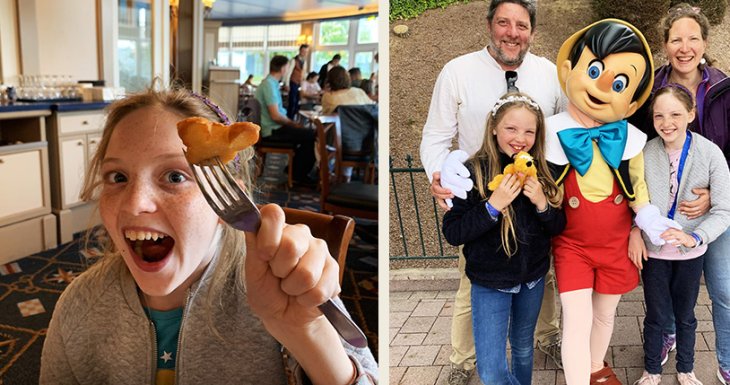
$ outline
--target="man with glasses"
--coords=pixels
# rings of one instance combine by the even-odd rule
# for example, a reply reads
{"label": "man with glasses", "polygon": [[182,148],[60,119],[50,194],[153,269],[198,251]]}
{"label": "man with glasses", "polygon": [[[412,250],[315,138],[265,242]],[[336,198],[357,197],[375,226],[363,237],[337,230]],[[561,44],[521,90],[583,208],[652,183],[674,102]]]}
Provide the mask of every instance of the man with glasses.
{"label": "man with glasses", "polygon": [[[484,138],[487,116],[497,100],[507,92],[520,91],[527,94],[539,104],[545,115],[550,116],[563,110],[567,102],[560,89],[555,65],[547,59],[531,54],[529,48],[536,26],[536,0],[491,0],[487,16],[487,29],[490,35],[489,43],[484,49],[455,58],[444,66],[436,82],[420,148],[421,160],[431,183],[430,191],[444,211],[455,194],[466,197],[469,179],[454,175],[441,175],[442,167],[446,161],[459,166],[481,146]],[[475,350],[472,329],[470,282],[465,273],[465,260],[460,250],[459,263],[461,278],[453,309],[451,339],[452,344],[450,385],[466,384],[475,367]],[[535,334],[539,347],[561,368],[559,323],[556,306],[556,293],[554,275],[552,269],[545,278],[545,295]],[[458,153],[448,157],[452,140],[458,133]]]}

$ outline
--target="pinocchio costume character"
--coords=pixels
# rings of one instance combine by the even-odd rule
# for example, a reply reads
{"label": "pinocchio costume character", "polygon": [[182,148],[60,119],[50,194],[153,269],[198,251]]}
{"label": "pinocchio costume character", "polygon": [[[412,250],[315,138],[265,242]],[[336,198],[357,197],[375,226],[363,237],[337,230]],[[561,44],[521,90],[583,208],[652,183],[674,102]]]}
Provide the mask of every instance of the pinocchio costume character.
{"label": "pinocchio costume character", "polygon": [[556,275],[563,311],[563,334],[562,355],[567,385],[603,384],[614,385],[621,384],[604,359],[612,335],[615,310],[621,295],[634,289],[639,283],[638,271],[628,257],[628,240],[633,221],[655,242],[664,243],[659,235],[669,227],[678,227],[674,221],[661,216],[658,209],[650,204],[644,174],[643,147],[646,141],[646,135],[625,121],[648,99],[652,86],[654,69],[650,49],[643,35],[632,24],[616,19],[605,19],[590,25],[569,37],[561,47],[556,62],[560,84],[570,102],[566,111],[547,119],[547,159],[561,170],[555,179],[564,190],[563,205],[567,221],[565,230],[552,242]]}

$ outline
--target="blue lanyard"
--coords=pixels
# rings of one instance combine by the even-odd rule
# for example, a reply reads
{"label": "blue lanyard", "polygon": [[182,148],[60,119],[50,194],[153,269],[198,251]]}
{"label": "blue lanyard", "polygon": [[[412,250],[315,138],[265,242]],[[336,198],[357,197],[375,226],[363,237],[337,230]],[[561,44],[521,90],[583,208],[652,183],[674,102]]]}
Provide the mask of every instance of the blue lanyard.
{"label": "blue lanyard", "polygon": [[686,133],[686,139],[682,151],[679,162],[677,174],[677,190],[675,193],[674,201],[669,211],[667,217],[673,220],[677,204],[679,193],[680,183],[685,163],[691,143],[692,138],[689,129]]}

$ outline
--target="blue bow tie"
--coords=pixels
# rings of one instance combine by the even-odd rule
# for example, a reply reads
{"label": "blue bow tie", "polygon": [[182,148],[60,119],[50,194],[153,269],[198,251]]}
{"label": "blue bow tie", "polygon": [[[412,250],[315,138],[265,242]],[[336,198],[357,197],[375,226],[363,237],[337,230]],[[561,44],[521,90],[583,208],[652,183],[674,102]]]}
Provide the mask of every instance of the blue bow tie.
{"label": "blue bow tie", "polygon": [[585,175],[591,164],[593,159],[593,150],[591,141],[596,140],[598,146],[602,156],[608,165],[615,169],[619,167],[623,154],[627,139],[627,124],[626,120],[621,120],[616,122],[610,123],[594,128],[576,128],[566,129],[558,132],[558,137],[565,153],[571,165],[578,171],[581,176]]}

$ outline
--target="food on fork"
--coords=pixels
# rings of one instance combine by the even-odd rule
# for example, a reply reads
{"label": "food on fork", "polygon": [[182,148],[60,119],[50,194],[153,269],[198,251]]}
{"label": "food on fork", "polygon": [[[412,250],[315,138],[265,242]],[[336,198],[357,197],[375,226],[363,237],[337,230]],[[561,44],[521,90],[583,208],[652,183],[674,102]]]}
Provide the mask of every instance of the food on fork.
{"label": "food on fork", "polygon": [[249,122],[237,122],[227,126],[201,117],[191,117],[177,123],[178,134],[187,148],[186,157],[191,164],[198,164],[218,156],[223,163],[233,160],[237,152],[249,147],[258,141],[260,126]]}

